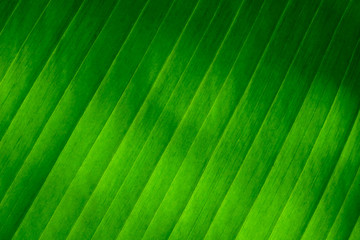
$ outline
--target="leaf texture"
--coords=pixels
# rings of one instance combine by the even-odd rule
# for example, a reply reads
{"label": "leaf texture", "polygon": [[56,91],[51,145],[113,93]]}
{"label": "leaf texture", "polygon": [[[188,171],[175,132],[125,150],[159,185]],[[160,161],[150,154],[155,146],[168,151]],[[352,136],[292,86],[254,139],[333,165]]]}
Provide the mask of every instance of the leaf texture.
{"label": "leaf texture", "polygon": [[157,239],[245,239],[360,239],[360,0],[354,0],[56,0],[2,0],[0,4],[0,134],[0,239]]}

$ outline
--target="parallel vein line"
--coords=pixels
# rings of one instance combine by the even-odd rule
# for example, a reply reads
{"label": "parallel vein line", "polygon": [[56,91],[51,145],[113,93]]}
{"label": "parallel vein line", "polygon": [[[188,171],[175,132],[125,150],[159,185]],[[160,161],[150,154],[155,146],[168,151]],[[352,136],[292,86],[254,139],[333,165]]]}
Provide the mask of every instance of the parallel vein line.
{"label": "parallel vein line", "polygon": [[[331,45],[331,42],[330,42],[327,47],[325,54],[323,56],[318,68],[318,70],[323,63],[327,52],[328,52]],[[289,136],[290,130],[287,134],[287,136],[284,141],[276,157],[275,158],[274,163],[278,158],[279,154],[284,147],[286,140]],[[263,183],[262,185],[249,211],[248,210],[248,214],[253,208],[254,204],[258,198],[261,192],[261,189],[263,189],[264,185]],[[312,25],[315,18],[319,10],[319,9],[323,2],[323,0],[319,3],[319,4],[318,8],[313,17],[309,27]],[[317,70],[317,72],[313,78],[313,81],[312,79],[313,82],[319,72]],[[270,173],[273,168],[274,164],[272,164],[272,166],[269,172]],[[244,225],[242,225],[238,232],[238,235],[241,230],[243,226]],[[292,126],[295,124],[296,120],[295,120],[292,125]],[[303,40],[305,40],[306,36],[305,34]],[[267,176],[264,182],[265,183],[267,178]],[[303,100],[302,106],[303,106],[304,102]],[[301,108],[300,106],[299,111],[300,111],[302,107]],[[245,223],[247,217],[244,220]],[[308,94],[307,92],[306,96],[308,96]],[[298,51],[300,48],[299,46],[299,48]],[[307,91],[308,93],[308,89]],[[268,173],[267,175],[269,175]],[[298,114],[297,115],[298,117]]]}
{"label": "parallel vein line", "polygon": [[[88,55],[92,48],[92,47],[107,24],[110,17],[113,14],[115,7],[114,7],[103,26],[101,31],[99,31],[98,35],[89,48],[86,54],[73,77],[71,81],[69,81],[68,85],[60,97],[58,102],[52,113],[42,128],[40,133],[37,138],[38,140],[45,127],[47,122],[48,122],[55,110],[59,104],[62,97],[65,93],[66,91],[69,87],[71,82],[75,77],[81,68],[81,67],[84,63]],[[7,189],[7,190],[2,199],[3,201],[5,197],[19,173],[26,160],[30,154],[37,142],[37,139],[36,141],[31,148],[24,158],[26,158],[25,159],[21,167],[16,171],[16,175],[14,178],[14,179]],[[17,202],[18,204],[21,199],[18,199]],[[14,205],[13,209],[17,208],[16,207],[16,205]],[[34,198],[34,200],[36,196],[35,194]],[[119,3],[118,1],[116,5]],[[21,223],[20,221],[19,224]]]}
{"label": "parallel vein line", "polygon": [[[3,27],[0,32],[0,36],[1,36],[8,23],[12,17],[14,13],[14,11],[15,13],[17,9],[20,4],[21,0],[18,0],[17,4],[16,5],[13,9],[11,13],[7,18],[3,26]],[[1,83],[1,79],[0,81]]]}
{"label": "parallel vein line", "polygon": [[[13,59],[11,63],[7,69],[4,75],[0,81],[0,84],[4,78],[11,67],[14,63],[29,37],[33,31],[49,5],[52,0],[49,0],[48,2],[41,13],[40,14],[30,31],[21,45],[17,53]],[[1,31],[0,35],[2,35],[3,32],[11,18],[16,11],[22,0],[19,0],[19,1],[11,14],[7,20],[2,30]],[[1,141],[1,136],[0,139]]]}
{"label": "parallel vein line", "polygon": [[[141,60],[138,64],[136,69],[132,75],[131,79],[128,82],[125,89],[124,89],[122,93],[124,93],[130,84],[130,83],[142,62],[144,58],[144,57],[148,51],[151,44],[154,39],[156,37],[154,37],[147,49]],[[102,130],[101,130],[98,135],[92,146],[96,143],[99,137]],[[108,121],[112,114],[116,108],[117,104],[113,109],[107,121]],[[166,15],[168,15],[168,14],[170,10],[173,5],[174,1],[173,1],[171,5],[168,10],[168,11]],[[55,212],[56,212],[57,207],[52,215],[52,216],[48,222],[49,223],[53,217]],[[91,148],[88,152],[85,158],[86,159],[91,151],[92,147]],[[46,228],[46,225],[41,235],[39,239],[41,238]],[[124,95],[122,94],[119,99],[118,104]],[[102,128],[103,130],[106,125],[106,122]],[[167,16],[165,16],[162,22],[163,24],[163,22],[166,17]],[[155,35],[156,36],[157,33],[160,27],[159,27]],[[65,194],[69,188],[68,186]],[[68,185],[70,186],[72,182]],[[145,8],[144,6],[144,8],[143,11]],[[118,55],[120,52],[119,50],[119,52]],[[81,167],[80,165],[80,167],[79,170]],[[63,196],[64,197],[65,193]],[[147,4],[146,5],[147,7]]]}
{"label": "parallel vein line", "polygon": [[[175,44],[172,51],[171,52],[168,56],[164,63],[155,80],[152,86],[153,86],[154,86],[165,67],[168,63],[169,58],[173,53],[174,50],[178,44],[179,41],[184,31],[184,30],[188,24],[188,21],[183,30]],[[143,103],[139,109],[139,110],[134,118],[134,119],[130,125],[129,124],[128,130],[136,123],[134,122],[137,118],[143,107],[145,102],[148,100],[149,94],[151,91],[152,87],[151,88]],[[116,151],[115,152],[113,156],[105,170],[101,176],[95,188],[95,190],[97,186],[100,183],[103,176],[108,168],[108,167],[110,163],[114,159]],[[85,203],[83,208],[77,219],[81,216],[83,211],[86,207],[90,199],[93,195],[94,194],[92,193]],[[117,149],[119,149],[122,144],[122,142],[121,140]],[[123,138],[124,138],[127,136],[128,132],[127,130]],[[193,13],[197,7],[198,3],[193,10]],[[199,0],[198,4],[200,2]],[[193,15],[192,13],[191,17]],[[76,220],[75,224],[77,222]],[[191,18],[190,16],[189,19]],[[74,227],[75,223],[73,226]]]}
{"label": "parallel vein line", "polygon": [[[316,144],[319,140],[319,138],[323,130],[325,125],[327,125],[328,121],[330,121],[329,118],[330,113],[333,111],[336,100],[338,97],[338,95],[337,95],[334,100],[332,105],[327,115],[327,117],[314,143],[311,151],[309,155],[309,157],[307,157],[307,161],[305,163],[301,173],[299,176],[301,176],[302,175],[310,157],[315,150],[315,148],[314,148]],[[270,236],[271,238],[274,229],[283,213],[285,208],[287,205],[291,196],[292,195],[295,188],[298,183],[299,177],[295,185],[294,186],[292,191],[287,201],[277,219],[276,223],[275,223],[271,233]],[[345,10],[342,15],[341,19],[343,19],[344,13],[345,15],[346,10]],[[348,9],[349,4],[348,2],[347,7]],[[352,0],[350,0],[351,3]],[[342,20],[338,21],[341,22],[341,21]]]}
{"label": "parallel vein line", "polygon": [[[343,83],[349,69],[354,56],[358,45],[359,45],[360,41],[359,39],[354,50],[351,58],[348,64],[348,66],[339,86],[339,90],[342,83]],[[340,159],[343,153],[345,146],[348,144],[350,135],[353,130],[354,126],[354,124],[353,124],[350,131],[341,153],[339,156],[338,160]],[[329,177],[326,185],[324,188],[323,194],[322,195],[319,199],[318,203],[320,203],[320,201],[327,188],[327,187],[330,182],[330,180],[334,173],[334,170],[331,175]],[[308,221],[306,227],[304,227],[304,230],[300,238],[301,240],[305,232],[308,227],[308,225],[313,217],[314,216],[311,216]],[[318,207],[318,204],[314,209],[313,213],[313,215]],[[346,195],[348,195],[350,188],[349,189]],[[335,171],[336,166],[335,164],[334,169]],[[354,175],[354,180],[352,181],[355,181],[355,177]],[[345,201],[345,197],[344,199],[343,203]],[[341,208],[340,206],[339,210],[339,212]],[[355,118],[354,123],[356,119],[357,118]],[[352,150],[354,147],[353,145]]]}
{"label": "parallel vein line", "polygon": [[[173,135],[174,137],[175,133],[182,122],[186,116],[195,98],[196,94],[201,87],[204,81],[207,77],[209,73],[209,71],[212,67],[216,58],[217,58],[218,54],[220,50],[223,46],[225,41],[226,40],[231,29],[239,12],[244,1],[243,1],[238,10],[232,22],[230,27],[229,27],[225,36],[213,59],[213,60],[203,78],[199,86],[194,95],[190,104],[187,109],[183,115],[182,119],[175,130]],[[171,138],[164,150],[159,160],[153,169],[153,170],[147,182],[139,195],[139,197],[134,205],[135,206],[139,199],[146,186],[151,178],[151,177],[164,153],[172,139],[172,136]],[[203,36],[204,37],[209,29],[214,19],[214,18],[218,11],[217,10],[214,14],[213,18],[210,22],[206,31]],[[196,138],[196,137],[200,131],[205,121],[206,120],[204,120],[201,126],[194,139]],[[194,56],[196,51],[200,45],[202,38],[199,43],[198,46],[194,52],[193,55]],[[125,222],[124,225],[125,226],[127,220],[133,211],[134,207]],[[156,211],[150,221],[151,224],[151,222],[157,211]],[[189,148],[190,149],[194,142],[195,141],[193,141]],[[213,107],[214,103],[209,111],[210,112]],[[118,235],[119,235],[121,231],[120,231]],[[186,157],[187,153],[185,156]]]}
{"label": "parallel vein line", "polygon": [[[47,123],[53,114],[55,110],[58,106],[67,89],[69,88],[70,84],[73,80],[81,68],[87,58],[88,55],[92,48],[92,47],[98,38],[108,21],[113,12],[114,8],[113,9],[111,13],[107,18],[106,23],[102,26],[102,30],[98,33],[95,39],[90,46],[81,63],[80,64],[71,80],[68,82],[67,86],[59,98],[55,107],[54,108],[54,109],[48,118],[43,125],[38,136],[37,135],[37,139],[34,143],[31,148],[28,152],[24,157],[25,161],[29,155],[36,144],[36,143],[43,131]],[[24,162],[20,168],[16,171],[16,176],[13,178],[15,179],[22,167],[25,162],[24,160]],[[9,189],[11,185],[11,183],[8,188]]]}
{"label": "parallel vein line", "polygon": [[[2,140],[3,136],[5,136],[14,119],[17,115],[19,110],[23,104],[29,93],[32,89],[35,84],[36,81],[41,74],[49,63],[50,60],[56,51],[60,43],[66,34],[67,31],[71,24],[78,14],[86,1],[87,0],[83,0],[75,15],[74,14],[67,26],[64,30],[54,49],[52,51],[50,55],[40,71],[39,72],[35,78],[33,82],[32,80],[31,86],[28,90],[26,94],[23,98],[19,104],[19,106],[16,111],[11,118],[10,122],[6,124],[5,128],[2,135],[0,137],[0,141]],[[20,52],[20,50],[19,50],[16,56],[13,60],[6,73],[3,78],[4,79],[9,70],[13,64],[14,64],[16,59]],[[52,0],[50,0],[48,4],[37,21],[32,30],[33,30],[48,6],[51,1]],[[0,166],[0,171],[4,170],[1,167],[3,166]],[[28,38],[30,35],[32,31],[31,31],[27,37]],[[23,46],[24,45],[27,39],[23,42]],[[0,88],[1,86],[1,81],[0,83]]]}
{"label": "parallel vein line", "polygon": [[[187,152],[184,159],[186,159],[186,158],[196,139],[203,128],[205,123],[213,108],[220,93],[227,82],[231,74],[232,73],[236,63],[249,36],[251,31],[253,28],[254,24],[252,24],[252,26],[249,31],[236,57],[228,74],[223,83],[221,88],[220,88],[217,96],[202,124]],[[207,162],[209,162],[217,148],[218,148],[219,143],[223,137],[223,136],[226,131],[225,131],[231,120],[234,113],[236,106],[231,113],[229,119],[226,123],[218,140],[214,148],[214,149],[209,157]],[[222,48],[236,20],[245,1],[243,1],[238,10],[228,30],[224,40],[223,41],[218,51],[219,52]],[[169,235],[169,239],[170,238],[173,231],[176,227],[178,223],[178,220],[177,222],[174,226]],[[185,209],[188,204],[190,199],[191,199],[192,195],[191,195],[184,208]],[[178,218],[179,220],[183,214],[184,209]],[[260,9],[254,21],[254,23],[259,15]],[[171,186],[174,181],[175,177],[174,177],[170,185]],[[215,62],[217,56],[215,56],[213,63]],[[194,190],[195,190],[198,184],[198,182],[194,188]],[[184,162],[184,160],[179,168],[179,170]],[[207,164],[204,166],[204,170],[206,168]],[[202,173],[200,177],[199,179],[201,179]],[[155,216],[157,211],[156,211],[154,215]],[[162,200],[161,204],[164,201]],[[166,196],[167,192],[165,195]]]}
{"label": "parallel vein line", "polygon": [[[192,61],[193,57],[194,57],[195,53],[199,46],[207,31],[206,29],[196,48],[193,54],[188,62],[179,79],[177,83],[174,88],[175,89],[176,88],[183,77],[186,70],[189,66]],[[184,31],[188,25],[198,6],[201,1],[202,0],[199,0],[192,13],[184,27],[183,31],[178,39],[179,42],[180,40],[180,38],[184,32]],[[143,145],[138,155],[139,156],[147,142],[149,141],[149,137],[147,137],[147,139]],[[115,197],[114,197],[109,206],[104,216],[108,213],[110,207],[114,201]],[[173,93],[172,93],[169,98],[169,99],[165,105],[164,108],[165,109],[169,101],[173,95]],[[149,135],[150,136],[151,135],[153,131],[156,124],[156,122]],[[101,221],[95,231],[96,233],[96,231],[101,224],[103,222]],[[118,192],[120,190],[123,184],[119,187],[119,188]],[[217,11],[216,11],[213,16],[214,19],[214,15],[215,17]],[[137,158],[133,161],[135,162],[136,161],[138,157],[135,157]],[[129,171],[130,172],[133,167],[133,165]],[[207,30],[209,27],[208,25]],[[158,121],[159,120],[155,121],[158,122]],[[171,141],[170,139],[169,143]],[[126,178],[128,176],[127,174]],[[102,221],[104,219],[103,217]],[[122,229],[118,230],[121,231],[121,230]]]}
{"label": "parallel vein line", "polygon": [[[117,57],[123,48],[123,46],[124,46],[136,25],[138,21],[142,15],[147,6],[150,1],[151,0],[147,0],[146,4],[143,7],[137,19],[133,25],[130,31],[124,41],[117,54],[112,61],[107,70],[102,80],[97,89],[101,86],[101,84],[113,67],[114,64]],[[69,137],[66,141],[63,148],[64,149],[72,135],[74,131],[78,125],[82,117],[80,117],[72,131],[69,135]],[[84,109],[82,116],[85,113],[93,99],[95,95],[95,93],[94,93],[92,98],[87,104]],[[40,187],[38,192],[39,192],[41,188],[48,178],[49,175],[52,169],[51,169],[44,182],[41,187]],[[27,212],[30,208],[37,195],[36,195],[31,203],[29,209],[28,207]],[[61,152],[60,150],[60,153],[58,157],[60,156]],[[20,222],[19,227],[21,224]],[[53,166],[55,164],[54,162]]]}
{"label": "parallel vein line", "polygon": [[[290,2],[293,0],[289,0],[286,5],[274,29],[266,46],[260,58],[254,71],[248,84],[246,88],[245,93],[248,92],[251,85],[258,70],[259,69],[262,62],[263,58],[266,54],[273,39],[280,26],[280,23],[283,21],[284,15],[290,4]],[[205,240],[208,233],[208,232],[213,223],[215,218],[216,218],[218,211],[221,207],[228,192],[228,190],[220,204],[218,209],[215,214],[213,219],[209,225],[207,231],[204,236]],[[242,101],[245,95],[244,93],[243,95],[235,109],[233,114],[229,122],[233,120],[235,115],[234,114],[239,108]],[[228,124],[224,132],[229,131],[229,125]],[[217,148],[214,152],[219,150]],[[255,139],[257,135],[253,138]],[[229,189],[232,186],[230,185]],[[240,170],[241,166],[239,166]],[[234,180],[236,177],[235,175]],[[268,108],[271,109],[271,108],[272,107]],[[221,138],[220,141],[222,140]],[[244,158],[245,159],[246,155]]]}

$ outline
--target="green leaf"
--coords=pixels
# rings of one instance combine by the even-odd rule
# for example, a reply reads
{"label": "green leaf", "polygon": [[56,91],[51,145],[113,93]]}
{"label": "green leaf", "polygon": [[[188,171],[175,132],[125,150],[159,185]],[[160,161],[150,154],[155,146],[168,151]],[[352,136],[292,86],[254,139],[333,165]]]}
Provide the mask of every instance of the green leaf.
{"label": "green leaf", "polygon": [[358,239],[360,206],[360,0],[215,0],[5,0],[0,3],[0,239],[225,239]]}

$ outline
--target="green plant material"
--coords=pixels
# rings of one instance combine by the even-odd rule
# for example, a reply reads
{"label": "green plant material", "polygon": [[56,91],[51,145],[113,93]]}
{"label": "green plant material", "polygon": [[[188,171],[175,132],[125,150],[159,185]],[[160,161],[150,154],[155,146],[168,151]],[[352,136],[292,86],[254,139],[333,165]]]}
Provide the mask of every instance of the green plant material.
{"label": "green plant material", "polygon": [[123,0],[3,0],[0,4],[0,239],[225,239],[360,239],[360,1],[355,0]]}

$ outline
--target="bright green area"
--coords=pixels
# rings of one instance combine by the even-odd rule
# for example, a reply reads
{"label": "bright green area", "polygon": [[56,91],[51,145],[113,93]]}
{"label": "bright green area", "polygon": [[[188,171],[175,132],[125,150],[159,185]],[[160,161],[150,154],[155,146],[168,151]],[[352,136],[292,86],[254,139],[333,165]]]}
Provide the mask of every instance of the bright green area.
{"label": "bright green area", "polygon": [[360,239],[360,0],[65,0],[2,0],[0,7],[0,239],[122,239],[126,240],[145,239],[275,239]]}

